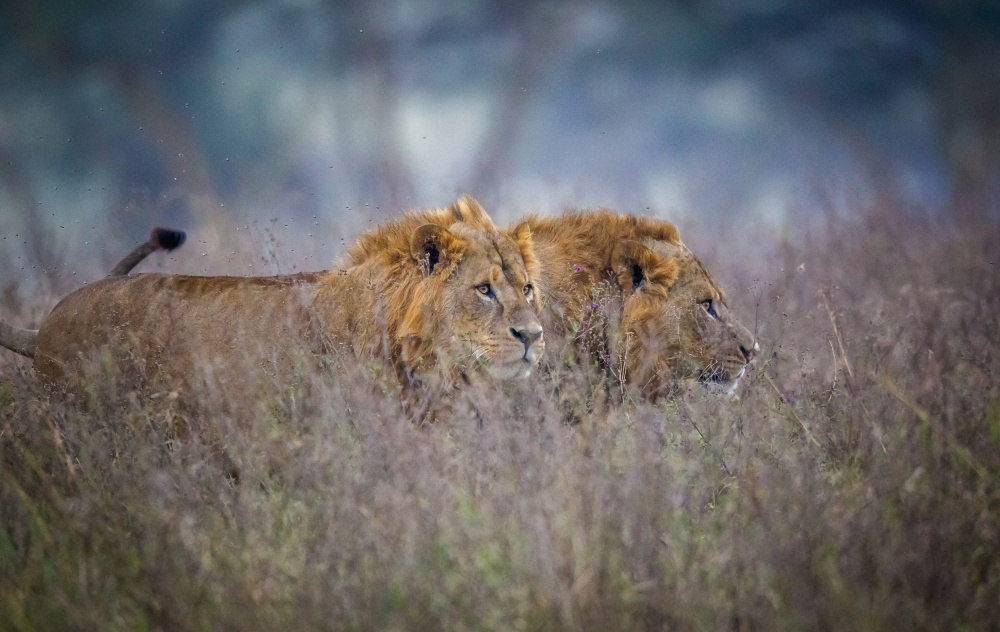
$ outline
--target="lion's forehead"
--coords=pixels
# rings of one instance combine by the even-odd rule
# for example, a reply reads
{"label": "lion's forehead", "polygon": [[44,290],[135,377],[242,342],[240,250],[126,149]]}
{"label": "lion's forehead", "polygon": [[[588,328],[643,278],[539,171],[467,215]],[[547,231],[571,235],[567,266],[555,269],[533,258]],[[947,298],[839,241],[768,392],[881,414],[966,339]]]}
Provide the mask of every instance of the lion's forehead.
{"label": "lion's forehead", "polygon": [[698,258],[688,251],[681,259],[681,266],[680,277],[691,287],[693,291],[711,294],[711,297],[723,301],[725,300],[725,294],[721,287],[717,284],[706,267]]}
{"label": "lion's forehead", "polygon": [[496,233],[497,234],[471,236],[474,246],[466,256],[469,271],[474,274],[487,275],[483,278],[495,284],[504,280],[516,286],[523,285],[527,280],[527,274],[521,254],[517,247],[509,237]]}
{"label": "lion's forehead", "polygon": [[508,237],[502,235],[494,241],[494,245],[495,251],[499,257],[499,265],[504,274],[510,282],[516,285],[521,285],[527,281],[527,273],[521,252],[513,240]]}
{"label": "lion's forehead", "polygon": [[516,287],[520,287],[527,283],[527,275],[523,267],[516,263],[512,265],[500,258],[493,256],[481,257],[470,269],[470,272],[497,287],[501,286],[506,283]]}

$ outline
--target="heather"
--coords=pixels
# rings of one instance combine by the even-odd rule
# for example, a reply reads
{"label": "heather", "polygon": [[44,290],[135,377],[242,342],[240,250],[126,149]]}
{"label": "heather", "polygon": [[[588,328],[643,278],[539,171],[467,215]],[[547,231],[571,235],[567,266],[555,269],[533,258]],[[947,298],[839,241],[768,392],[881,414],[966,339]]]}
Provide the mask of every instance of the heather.
{"label": "heather", "polygon": [[[1000,598],[1000,334],[997,225],[984,217],[925,216],[885,203],[789,224],[752,240],[696,229],[687,240],[729,292],[731,308],[759,337],[762,352],[735,398],[718,397],[695,385],[672,401],[652,405],[592,366],[562,365],[520,386],[469,391],[467,403],[431,425],[412,422],[397,388],[378,364],[347,365],[268,395],[237,414],[207,383],[191,407],[175,392],[121,393],[112,367],[95,367],[88,396],[70,406],[46,395],[32,377],[29,362],[0,353],[0,628],[13,629],[644,630],[768,630],[995,629]],[[1,311],[7,322],[35,325],[70,279],[7,284]]]}

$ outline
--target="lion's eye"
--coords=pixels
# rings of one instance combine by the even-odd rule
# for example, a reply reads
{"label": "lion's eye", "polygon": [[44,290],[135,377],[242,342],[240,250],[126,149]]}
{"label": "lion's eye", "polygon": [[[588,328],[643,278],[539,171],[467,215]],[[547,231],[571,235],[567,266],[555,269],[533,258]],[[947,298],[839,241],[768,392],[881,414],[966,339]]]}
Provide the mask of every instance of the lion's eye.
{"label": "lion's eye", "polygon": [[719,318],[718,314],[715,309],[713,299],[707,299],[700,303],[710,316],[716,319]]}
{"label": "lion's eye", "polygon": [[483,283],[476,287],[476,290],[482,295],[488,297],[493,297],[493,291],[491,285],[488,283]]}
{"label": "lion's eye", "polygon": [[530,284],[526,284],[523,288],[523,293],[525,297],[530,297],[533,291],[533,286]]}

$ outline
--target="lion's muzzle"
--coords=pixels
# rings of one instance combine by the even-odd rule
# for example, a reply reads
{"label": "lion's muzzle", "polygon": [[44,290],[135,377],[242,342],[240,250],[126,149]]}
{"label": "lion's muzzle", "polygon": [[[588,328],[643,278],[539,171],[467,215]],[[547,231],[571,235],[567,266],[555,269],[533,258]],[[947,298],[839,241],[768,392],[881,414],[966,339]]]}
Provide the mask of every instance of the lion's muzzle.
{"label": "lion's muzzle", "polygon": [[741,344],[739,347],[740,353],[744,356],[746,364],[748,364],[753,361],[753,360],[760,351],[760,347],[758,343],[754,342],[752,346],[746,347]]}
{"label": "lion's muzzle", "polygon": [[544,345],[540,342],[543,335],[543,329],[540,323],[536,321],[519,326],[510,328],[510,333],[514,339],[522,343],[524,350],[523,359],[533,363],[537,361],[541,355],[541,349]]}

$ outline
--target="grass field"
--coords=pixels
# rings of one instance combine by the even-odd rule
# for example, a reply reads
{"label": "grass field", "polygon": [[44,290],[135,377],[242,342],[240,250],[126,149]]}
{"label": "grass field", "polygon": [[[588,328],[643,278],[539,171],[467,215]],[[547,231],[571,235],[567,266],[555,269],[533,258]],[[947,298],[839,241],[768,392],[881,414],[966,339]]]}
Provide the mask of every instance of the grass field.
{"label": "grass field", "polygon": [[[717,398],[697,388],[661,407],[629,399],[622,405],[600,406],[605,380],[584,367],[572,367],[512,393],[473,393],[487,404],[482,427],[463,416],[425,428],[405,421],[393,389],[372,380],[366,367],[260,404],[252,418],[236,420],[206,404],[196,416],[179,410],[170,396],[108,399],[114,376],[95,379],[92,402],[70,411],[45,400],[24,361],[0,353],[0,628],[16,630],[436,630],[982,630],[1000,627],[1000,239],[995,222],[930,220],[883,208],[851,218],[812,222],[748,243],[692,245],[729,291],[734,312],[759,335],[762,352],[736,399]],[[7,288],[3,316],[24,326],[52,301]],[[553,398],[556,384],[592,384],[593,396]]]}

